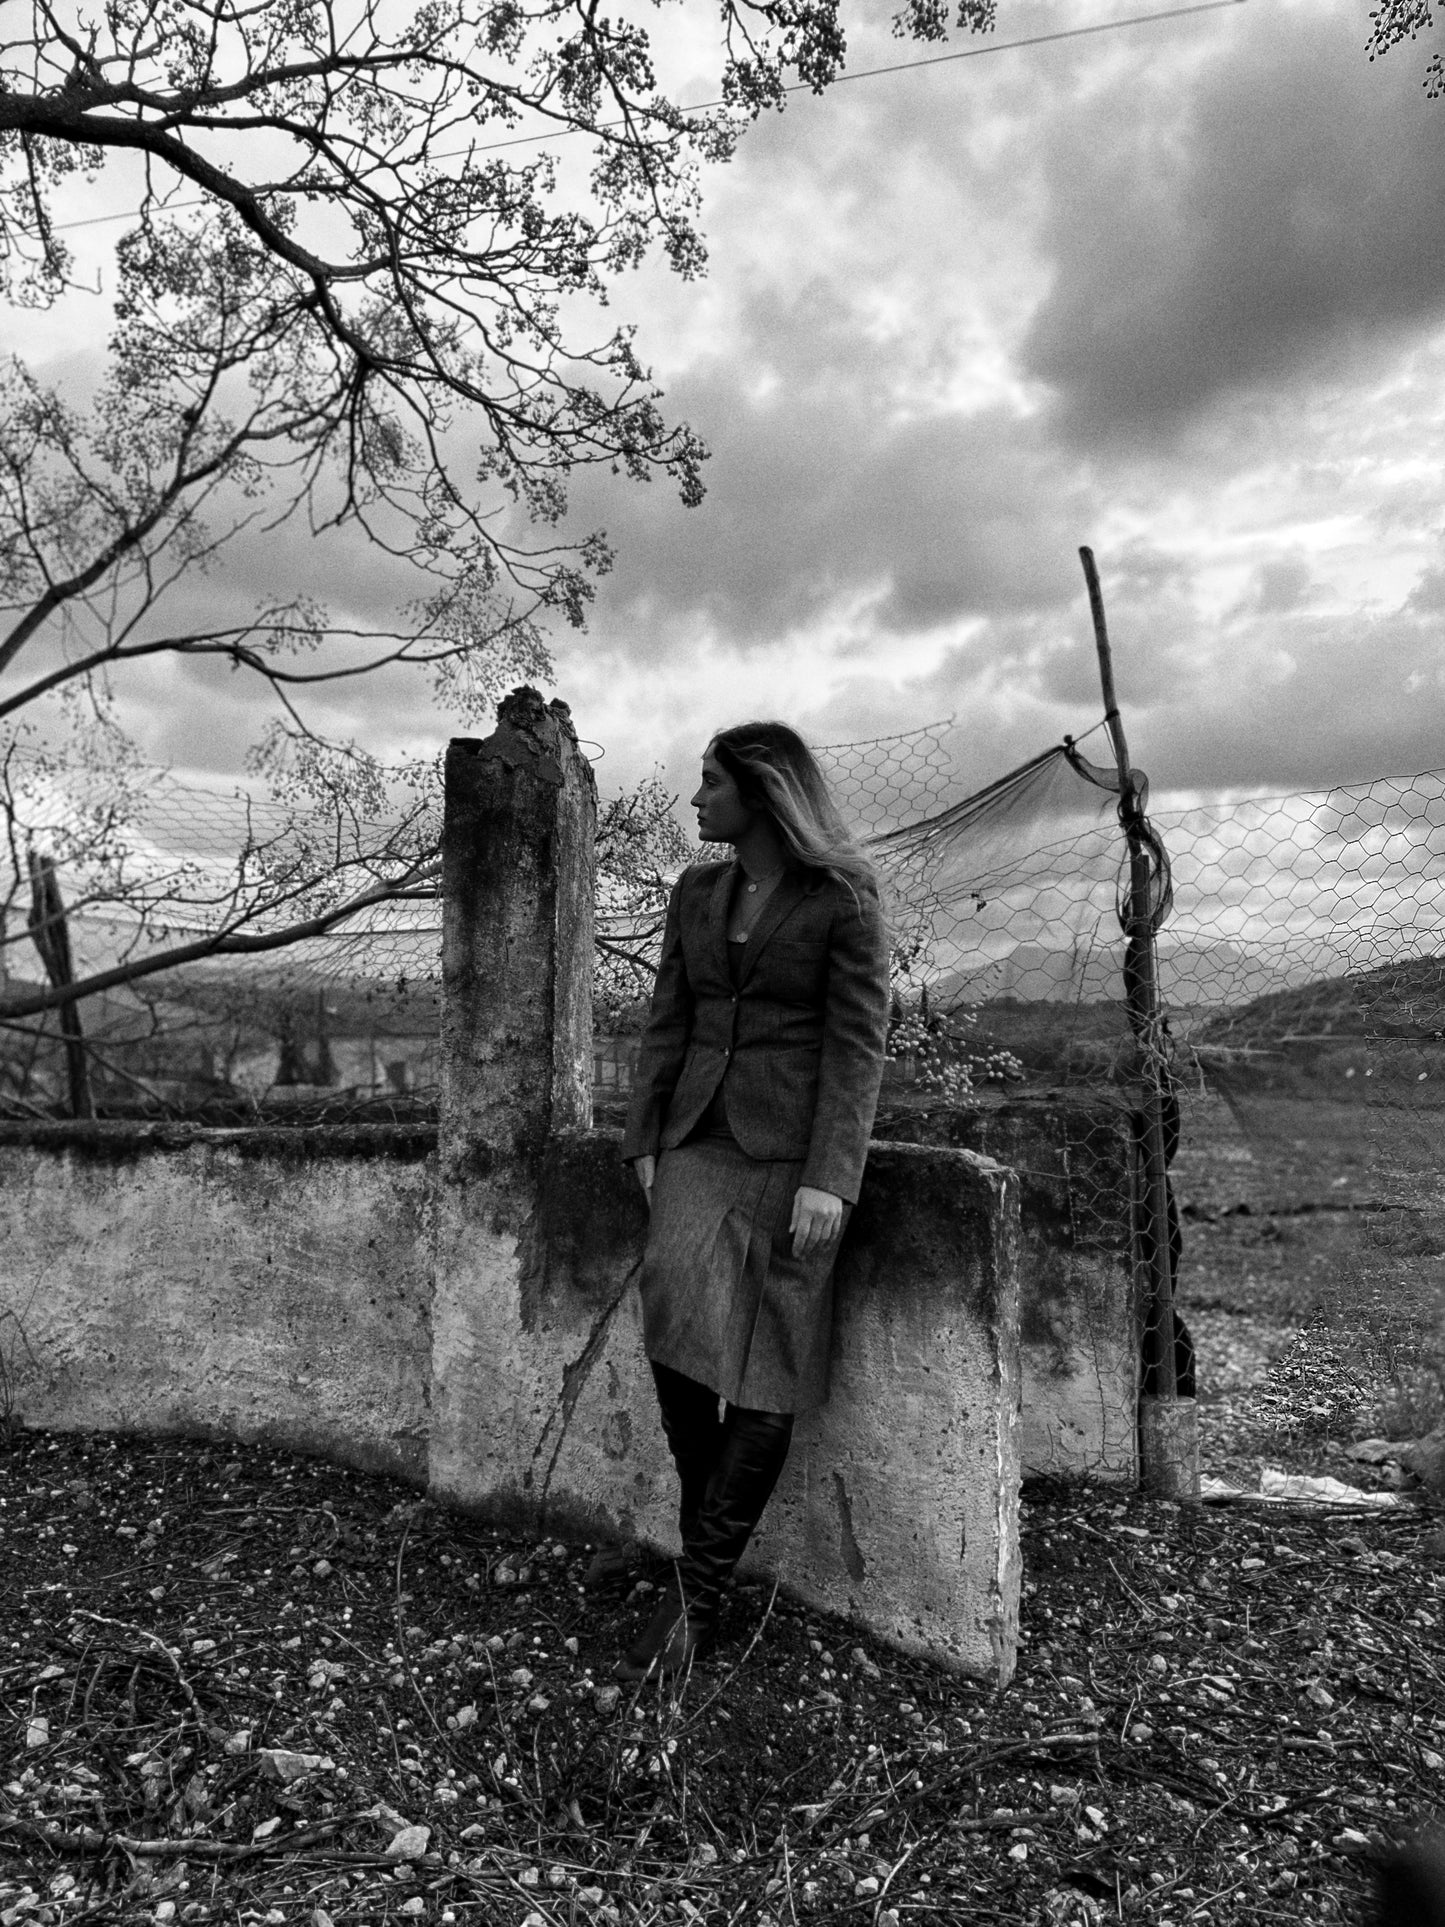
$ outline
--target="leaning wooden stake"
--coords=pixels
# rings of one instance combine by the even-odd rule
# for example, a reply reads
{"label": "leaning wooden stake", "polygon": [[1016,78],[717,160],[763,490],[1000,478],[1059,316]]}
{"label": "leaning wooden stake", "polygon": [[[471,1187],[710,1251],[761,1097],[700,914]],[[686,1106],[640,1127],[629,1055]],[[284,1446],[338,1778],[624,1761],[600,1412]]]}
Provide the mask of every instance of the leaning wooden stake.
{"label": "leaning wooden stake", "polygon": [[[66,988],[75,980],[66,914],[53,859],[28,852],[32,899],[28,923],[32,938],[53,987]],[[73,1000],[59,1007],[59,1027],[65,1044],[71,1117],[89,1119],[93,1112],[84,1037],[78,1006]]]}
{"label": "leaning wooden stake", "polygon": [[1079,550],[1090,600],[1108,729],[1119,773],[1121,822],[1128,842],[1130,881],[1126,913],[1126,998],[1130,1024],[1137,1046],[1143,1126],[1143,1183],[1153,1230],[1143,1364],[1154,1392],[1140,1398],[1139,1437],[1141,1480],[1146,1490],[1162,1496],[1197,1499],[1199,1492],[1197,1409],[1193,1400],[1179,1397],[1174,1340],[1174,1305],[1164,1113],[1166,1067],[1156,949],[1150,911],[1150,858],[1135,797],[1142,778],[1132,769],[1116,697],[1102,594],[1093,552],[1085,546]]}

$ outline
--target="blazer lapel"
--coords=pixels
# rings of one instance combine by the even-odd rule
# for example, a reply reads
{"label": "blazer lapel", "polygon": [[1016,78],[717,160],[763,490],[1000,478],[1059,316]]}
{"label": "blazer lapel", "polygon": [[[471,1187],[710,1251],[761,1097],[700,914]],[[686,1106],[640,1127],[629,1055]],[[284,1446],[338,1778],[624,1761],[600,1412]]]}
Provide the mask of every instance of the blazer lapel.
{"label": "blazer lapel", "polygon": [[708,947],[714,963],[725,982],[730,981],[727,951],[727,914],[738,867],[735,860],[719,864],[719,874],[713,886],[709,903],[707,937]]}
{"label": "blazer lapel", "polygon": [[740,985],[746,982],[755,969],[758,955],[784,919],[801,900],[804,894],[804,882],[801,873],[795,869],[789,869],[771,892],[749,934],[740,976]]}

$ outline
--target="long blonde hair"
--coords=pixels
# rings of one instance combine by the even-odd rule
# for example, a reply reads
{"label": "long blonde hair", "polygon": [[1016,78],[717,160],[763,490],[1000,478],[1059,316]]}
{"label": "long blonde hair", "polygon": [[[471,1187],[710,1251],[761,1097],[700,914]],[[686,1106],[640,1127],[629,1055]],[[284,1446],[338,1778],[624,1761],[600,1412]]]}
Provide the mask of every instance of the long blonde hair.
{"label": "long blonde hair", "polygon": [[709,744],[712,754],[737,785],[742,802],[748,807],[766,811],[790,863],[840,882],[857,901],[857,884],[876,881],[873,868],[839,813],[815,756],[795,730],[777,721],[751,721],[720,731]]}

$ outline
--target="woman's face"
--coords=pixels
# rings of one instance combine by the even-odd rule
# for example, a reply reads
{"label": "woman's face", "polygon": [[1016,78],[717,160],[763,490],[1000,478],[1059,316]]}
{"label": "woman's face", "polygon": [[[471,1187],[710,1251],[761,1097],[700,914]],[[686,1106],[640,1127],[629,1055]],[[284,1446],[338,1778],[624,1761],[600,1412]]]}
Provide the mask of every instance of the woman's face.
{"label": "woman's face", "polygon": [[691,802],[697,813],[699,839],[705,842],[735,842],[747,831],[756,814],[744,803],[735,781],[718,761],[710,745],[703,758],[700,785]]}

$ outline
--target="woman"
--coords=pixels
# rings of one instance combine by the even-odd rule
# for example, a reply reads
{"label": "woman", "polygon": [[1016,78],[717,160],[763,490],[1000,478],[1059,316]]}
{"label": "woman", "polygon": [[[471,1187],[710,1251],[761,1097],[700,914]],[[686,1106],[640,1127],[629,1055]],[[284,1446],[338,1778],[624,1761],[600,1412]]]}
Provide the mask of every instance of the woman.
{"label": "woman", "polygon": [[702,841],[733,845],[734,861],[691,866],[672,891],[649,1022],[641,1040],[623,1149],[646,1191],[651,1217],[641,1279],[645,1342],[681,1487],[679,1581],[617,1670],[629,1680],[686,1667],[715,1637],[722,1586],[744,1550],[785,1462],[795,1414],[823,1403],[827,1394],[834,1261],[847,1213],[857,1197],[880,1085],[888,1014],[888,948],[872,869],[845,829],[810,750],[785,724],[761,721],[722,731],[708,747],[694,804]]}

